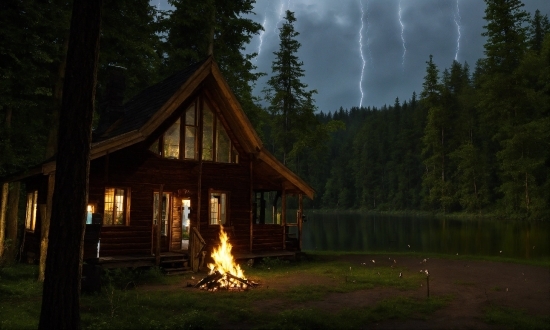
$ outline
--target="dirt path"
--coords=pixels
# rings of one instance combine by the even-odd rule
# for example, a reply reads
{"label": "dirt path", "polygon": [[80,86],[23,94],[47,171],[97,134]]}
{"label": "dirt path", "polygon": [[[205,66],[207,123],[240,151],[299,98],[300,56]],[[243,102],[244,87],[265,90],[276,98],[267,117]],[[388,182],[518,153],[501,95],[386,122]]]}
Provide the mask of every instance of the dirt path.
{"label": "dirt path", "polygon": [[[430,258],[424,263],[417,257],[382,255],[344,255],[339,258],[357,265],[375,258],[379,266],[390,266],[395,258],[400,267],[405,267],[404,277],[428,268],[430,275],[430,292],[432,296],[451,295],[453,299],[449,305],[431,315],[428,320],[388,321],[368,326],[378,329],[499,329],[501,326],[492,326],[483,322],[482,315],[484,308],[493,305],[522,310],[531,315],[550,316],[550,268],[500,262],[444,259]],[[300,304],[305,308],[318,308],[329,312],[348,307],[373,306],[381,300],[397,296],[403,296],[424,299],[426,295],[425,283],[416,290],[401,291],[391,288],[378,288],[347,293],[338,293],[330,294],[322,300]],[[270,287],[284,289],[307,279],[307,284],[326,284],[330,279],[319,276],[293,278],[289,276],[276,281],[270,280]],[[273,310],[273,305],[265,308]]]}

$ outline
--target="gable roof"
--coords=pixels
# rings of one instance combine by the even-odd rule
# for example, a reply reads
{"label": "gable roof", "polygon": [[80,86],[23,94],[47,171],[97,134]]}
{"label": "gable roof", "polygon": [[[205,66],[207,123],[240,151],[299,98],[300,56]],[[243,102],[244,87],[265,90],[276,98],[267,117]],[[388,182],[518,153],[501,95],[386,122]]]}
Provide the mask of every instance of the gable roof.
{"label": "gable roof", "polygon": [[[122,116],[101,134],[97,134],[93,137],[90,158],[94,159],[143,141],[173,114],[179,107],[183,103],[198,92],[203,87],[208,91],[208,95],[218,104],[223,111],[223,115],[233,134],[246,153],[253,155],[254,188],[260,190],[278,190],[282,188],[292,193],[302,193],[312,199],[315,191],[311,187],[279,161],[265,149],[260,139],[222,75],[212,56],[208,58],[189,67],[144,90],[131,99],[122,107],[123,111]],[[42,165],[42,173],[46,174],[55,171],[55,161],[51,161]]]}

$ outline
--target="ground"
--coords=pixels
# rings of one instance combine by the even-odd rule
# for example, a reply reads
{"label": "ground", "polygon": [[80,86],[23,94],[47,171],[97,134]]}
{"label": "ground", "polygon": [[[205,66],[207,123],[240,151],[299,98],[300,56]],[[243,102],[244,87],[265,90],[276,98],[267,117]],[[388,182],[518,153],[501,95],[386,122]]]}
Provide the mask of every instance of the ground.
{"label": "ground", "polygon": [[[373,255],[344,255],[340,258],[360,267],[364,263],[371,267],[387,267],[395,261],[401,267],[405,267],[404,277],[428,268],[430,276],[430,295],[451,295],[453,298],[449,305],[437,311],[426,320],[388,321],[368,326],[377,329],[499,329],[503,326],[493,326],[484,322],[482,315],[484,309],[490,305],[522,310],[529,314],[544,317],[550,316],[550,268],[512,263],[486,261],[431,258],[424,263],[421,258],[409,256]],[[384,299],[399,296],[422,298],[427,296],[426,283],[420,283],[417,290],[402,291],[392,288],[377,288],[347,293],[334,293],[319,301],[300,303],[300,306],[306,308],[311,307],[331,311],[347,307],[371,306]],[[272,288],[285,289],[300,283],[315,284],[325,284],[327,277],[314,276],[310,278],[290,275],[272,280],[263,284]],[[272,311],[276,302],[268,302],[262,307]],[[371,262],[375,259],[376,263]]]}

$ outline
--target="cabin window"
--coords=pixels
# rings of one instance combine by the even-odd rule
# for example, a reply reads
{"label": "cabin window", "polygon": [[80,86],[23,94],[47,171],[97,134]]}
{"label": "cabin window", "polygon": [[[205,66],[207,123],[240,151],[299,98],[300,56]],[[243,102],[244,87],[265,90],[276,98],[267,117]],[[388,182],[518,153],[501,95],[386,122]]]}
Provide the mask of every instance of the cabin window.
{"label": "cabin window", "polygon": [[127,218],[129,194],[129,190],[121,188],[105,188],[104,212],[103,225],[127,225]]}
{"label": "cabin window", "polygon": [[[168,236],[168,231],[170,212],[170,193],[162,193],[162,202],[161,225],[160,227],[162,236]],[[153,223],[156,224],[158,223],[159,205],[159,192],[154,192],[153,219]]]}
{"label": "cabin window", "polygon": [[197,127],[196,104],[194,103],[185,111],[185,119],[184,156],[185,159],[196,159],[196,137]]}
{"label": "cabin window", "polygon": [[33,231],[35,230],[36,221],[37,207],[37,200],[38,192],[36,189],[35,191],[29,192],[27,195],[27,200],[26,217],[25,226],[26,230]]}
{"label": "cabin window", "polygon": [[180,146],[180,130],[181,122],[179,118],[163,135],[163,157],[173,159],[178,159],[180,154],[179,150]]}
{"label": "cabin window", "polygon": [[206,161],[213,161],[223,163],[238,163],[238,153],[232,144],[228,134],[219,118],[216,117],[209,107],[206,101],[203,108],[203,132],[202,159]]}
{"label": "cabin window", "polygon": [[203,110],[203,126],[202,149],[202,160],[210,161],[214,160],[213,157],[214,141],[213,137],[214,131],[214,116],[212,112],[208,106],[206,102],[205,102]]}
{"label": "cabin window", "polygon": [[[203,100],[201,109],[201,102],[197,101],[193,102],[184,112],[168,129],[161,137],[153,142],[148,150],[162,157],[171,159],[194,160],[198,159],[198,151],[202,149],[202,160],[224,163],[238,163],[238,153],[222,123],[207,101]],[[199,130],[199,122],[202,122],[202,130]]]}
{"label": "cabin window", "polygon": [[210,225],[226,225],[228,218],[228,201],[227,196],[229,195],[225,192],[210,191],[210,206],[209,221]]}

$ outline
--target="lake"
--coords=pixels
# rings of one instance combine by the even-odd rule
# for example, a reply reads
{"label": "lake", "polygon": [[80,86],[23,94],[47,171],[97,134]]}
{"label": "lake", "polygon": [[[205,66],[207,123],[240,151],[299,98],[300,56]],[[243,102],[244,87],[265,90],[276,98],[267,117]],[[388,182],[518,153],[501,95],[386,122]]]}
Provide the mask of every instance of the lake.
{"label": "lake", "polygon": [[522,221],[470,220],[444,219],[429,217],[407,216],[368,215],[357,213],[327,213],[306,211],[307,219],[303,226],[303,249],[324,251],[399,252],[413,251],[417,252],[510,257],[508,258],[548,259],[550,255],[550,222],[546,221],[531,222]]}

